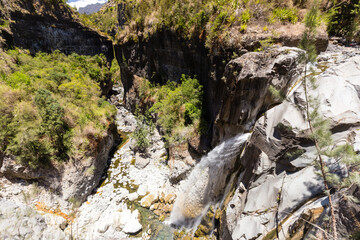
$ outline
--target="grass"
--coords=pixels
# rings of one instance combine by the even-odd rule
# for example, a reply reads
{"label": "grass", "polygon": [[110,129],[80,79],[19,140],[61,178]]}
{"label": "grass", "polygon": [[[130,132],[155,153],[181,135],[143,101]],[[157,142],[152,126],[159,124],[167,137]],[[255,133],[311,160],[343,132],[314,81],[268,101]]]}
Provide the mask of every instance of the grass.
{"label": "grass", "polygon": [[[239,1],[231,0],[183,1],[173,0],[143,0],[127,1],[113,0],[114,4],[109,7],[91,15],[80,15],[81,20],[88,25],[101,31],[121,43],[131,40],[148,39],[148,37],[159,30],[166,28],[178,33],[183,39],[199,39],[205,42],[208,47],[222,41],[228,30],[233,27],[238,27],[241,32],[246,32],[248,25],[255,24],[261,20],[270,19],[293,23],[298,21],[297,15],[297,7],[291,8],[283,7],[284,3],[277,3],[276,1],[254,0]],[[125,6],[121,15],[121,26],[118,26],[117,19],[118,6],[117,3],[124,3]]]}

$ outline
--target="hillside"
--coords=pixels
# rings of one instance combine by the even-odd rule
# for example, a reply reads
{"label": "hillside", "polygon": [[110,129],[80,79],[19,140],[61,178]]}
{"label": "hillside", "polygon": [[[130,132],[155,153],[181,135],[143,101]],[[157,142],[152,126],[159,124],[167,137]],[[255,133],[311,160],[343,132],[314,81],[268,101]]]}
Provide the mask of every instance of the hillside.
{"label": "hillside", "polygon": [[84,7],[80,7],[78,10],[79,13],[82,14],[90,14],[98,12],[104,4],[100,3],[95,3],[97,4],[91,4]]}
{"label": "hillside", "polygon": [[[0,77],[1,100],[0,159],[0,175],[5,178],[14,179],[23,179],[35,181],[49,189],[53,189],[65,199],[73,197],[84,199],[93,189],[86,189],[89,184],[96,186],[106,165],[106,158],[117,138],[113,117],[116,110],[105,99],[119,73],[113,58],[112,42],[92,29],[84,27],[75,16],[75,12],[67,5],[61,1],[55,3],[51,1],[13,1],[1,0],[0,7],[1,18],[3,22],[1,26],[0,51],[1,58]],[[93,174],[86,184],[82,181],[90,167]],[[78,171],[70,174],[74,169],[72,162],[78,163]],[[83,167],[83,172],[79,170],[79,165]]]}

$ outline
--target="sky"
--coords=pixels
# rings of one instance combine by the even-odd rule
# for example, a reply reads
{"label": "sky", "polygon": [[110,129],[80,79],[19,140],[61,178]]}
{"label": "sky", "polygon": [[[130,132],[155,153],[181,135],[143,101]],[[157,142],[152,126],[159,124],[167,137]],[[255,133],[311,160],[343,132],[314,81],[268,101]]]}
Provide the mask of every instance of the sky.
{"label": "sky", "polygon": [[69,0],[68,3],[70,5],[77,8],[78,10],[81,7],[85,7],[86,5],[98,3],[103,3],[107,1],[108,0]]}

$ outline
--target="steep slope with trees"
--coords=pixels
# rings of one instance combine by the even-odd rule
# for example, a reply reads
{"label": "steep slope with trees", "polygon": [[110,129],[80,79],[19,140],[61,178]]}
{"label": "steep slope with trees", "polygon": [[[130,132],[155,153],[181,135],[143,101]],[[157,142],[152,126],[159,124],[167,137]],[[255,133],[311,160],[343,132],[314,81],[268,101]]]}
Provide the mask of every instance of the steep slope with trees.
{"label": "steep slope with trees", "polygon": [[79,22],[73,9],[62,1],[14,1],[0,0],[1,65],[0,70],[1,108],[1,127],[0,168],[1,176],[16,181],[23,179],[37,182],[64,199],[74,198],[82,201],[98,183],[107,164],[107,157],[117,138],[117,134],[114,124],[115,108],[106,101],[104,95],[108,94],[114,82],[117,63],[112,64],[113,56],[112,42],[92,29],[86,28]]}

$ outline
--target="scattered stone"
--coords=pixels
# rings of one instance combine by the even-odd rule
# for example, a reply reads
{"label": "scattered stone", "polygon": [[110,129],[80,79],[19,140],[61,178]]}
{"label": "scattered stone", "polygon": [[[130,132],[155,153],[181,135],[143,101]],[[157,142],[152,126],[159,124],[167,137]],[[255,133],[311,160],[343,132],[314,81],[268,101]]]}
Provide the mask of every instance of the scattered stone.
{"label": "scattered stone", "polygon": [[157,198],[156,198],[154,194],[150,194],[146,196],[141,200],[141,206],[142,206],[146,208],[151,208],[149,207],[159,199]]}
{"label": "scattered stone", "polygon": [[139,222],[138,218],[139,214],[138,210],[136,210],[131,213],[131,217],[128,219],[127,218],[127,222],[123,228],[122,231],[128,234],[136,234],[142,230],[142,226]]}
{"label": "scattered stone", "polygon": [[138,153],[136,153],[135,158],[135,167],[139,169],[143,169],[144,168],[148,165],[150,161],[149,157],[144,156],[144,157]]}
{"label": "scattered stone", "polygon": [[140,196],[145,196],[147,193],[147,186],[145,185],[140,185],[137,191],[137,194]]}
{"label": "scattered stone", "polygon": [[134,201],[140,196],[136,193],[138,192],[132,192],[134,193],[130,193],[128,196],[128,198],[130,201]]}
{"label": "scattered stone", "polygon": [[104,233],[108,230],[109,226],[110,226],[108,222],[100,222],[98,225],[98,232],[100,233]]}
{"label": "scattered stone", "polygon": [[167,203],[171,203],[169,204],[173,203],[176,197],[176,195],[171,193],[169,194],[164,198],[164,202]]}

